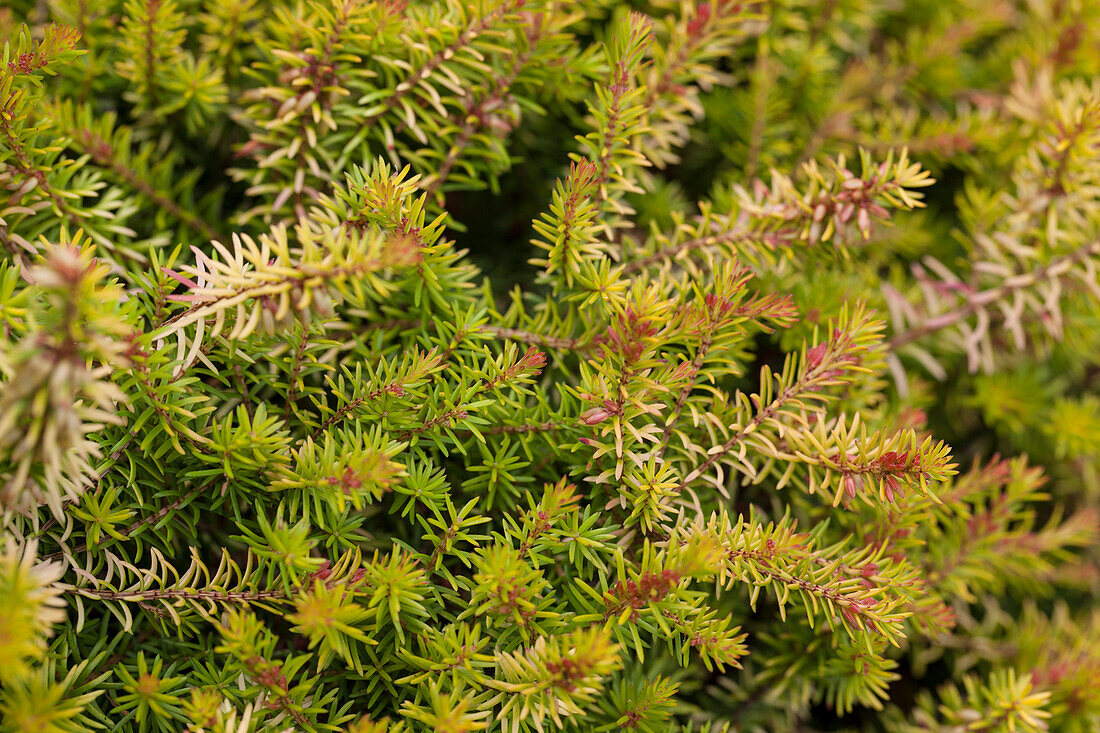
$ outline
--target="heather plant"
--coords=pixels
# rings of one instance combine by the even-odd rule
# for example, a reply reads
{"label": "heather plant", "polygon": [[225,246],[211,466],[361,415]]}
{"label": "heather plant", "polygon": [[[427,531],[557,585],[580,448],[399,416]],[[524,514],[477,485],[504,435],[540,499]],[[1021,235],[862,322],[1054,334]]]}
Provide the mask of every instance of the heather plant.
{"label": "heather plant", "polygon": [[0,325],[0,731],[390,731],[1091,731],[1100,726],[1100,576],[1096,549],[1100,495],[1100,283],[1100,4],[1091,1],[857,1],[251,0],[12,0],[0,12]]}

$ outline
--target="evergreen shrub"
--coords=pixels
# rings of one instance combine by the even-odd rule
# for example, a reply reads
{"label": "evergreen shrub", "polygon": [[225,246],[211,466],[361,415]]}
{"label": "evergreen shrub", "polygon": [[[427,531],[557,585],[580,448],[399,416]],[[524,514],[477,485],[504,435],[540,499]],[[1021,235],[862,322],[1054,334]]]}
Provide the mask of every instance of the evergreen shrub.
{"label": "evergreen shrub", "polygon": [[1100,465],[1100,3],[1095,0],[635,0],[8,0],[0,14],[0,663],[0,730],[24,732],[479,731],[1100,731],[1100,579],[1097,547]]}

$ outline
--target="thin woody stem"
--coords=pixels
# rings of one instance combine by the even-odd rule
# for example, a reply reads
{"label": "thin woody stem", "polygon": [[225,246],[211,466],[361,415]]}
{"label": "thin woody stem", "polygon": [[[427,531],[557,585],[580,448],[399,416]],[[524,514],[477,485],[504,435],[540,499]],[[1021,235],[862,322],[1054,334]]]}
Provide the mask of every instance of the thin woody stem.
{"label": "thin woody stem", "polygon": [[174,589],[157,589],[130,591],[116,591],[105,589],[69,586],[63,589],[65,593],[85,596],[103,600],[137,602],[168,600],[188,600],[243,604],[287,599],[287,594],[283,589],[255,591],[219,591],[188,588]]}
{"label": "thin woody stem", "polygon": [[429,59],[395,87],[394,92],[383,101],[381,110],[363,119],[360,123],[360,128],[366,128],[398,106],[406,96],[414,90],[440,66],[456,55],[458,51],[467,46],[496,22],[508,14],[522,7],[524,0],[507,0],[485,15],[474,18],[452,43],[434,53]]}
{"label": "thin woody stem", "polygon": [[1094,241],[1076,250],[1030,272],[1009,278],[1002,284],[976,293],[968,298],[966,303],[948,311],[930,318],[917,325],[897,333],[887,341],[888,349],[894,350],[909,344],[935,332],[955,325],[980,312],[990,305],[1017,291],[1024,290],[1049,277],[1061,277],[1074,265],[1100,253],[1100,241]]}
{"label": "thin woody stem", "polygon": [[160,192],[149,182],[142,179],[134,169],[121,163],[115,150],[109,143],[88,130],[79,129],[74,136],[95,162],[113,173],[158,207],[166,211],[178,220],[208,240],[225,242],[229,239],[218,232],[204,220],[192,212],[185,209],[173,200]]}
{"label": "thin woody stem", "polygon": [[511,65],[507,73],[494,79],[492,89],[468,110],[460,133],[448,152],[439,169],[438,173],[423,186],[429,195],[434,195],[448,178],[453,168],[478,129],[484,126],[483,114],[488,107],[505,99],[509,91],[534,54],[536,44],[542,35],[541,27],[533,26],[528,33],[528,48],[522,53],[514,55]]}
{"label": "thin woody stem", "polygon": [[[770,419],[787,403],[798,396],[812,389],[816,383],[838,367],[844,360],[847,355],[846,349],[840,348],[834,351],[831,356],[807,371],[755,415],[746,425],[742,427],[708,456],[703,462],[685,476],[675,490],[678,495],[693,482],[726,456],[748,436]],[[757,401],[754,395],[753,402]]]}
{"label": "thin woody stem", "polygon": [[[143,527],[155,524],[172,514],[205,489],[210,488],[206,484],[194,487],[185,494],[162,507],[156,512],[132,523],[123,529],[120,533],[128,538],[135,532]],[[62,559],[66,553],[62,552],[54,552],[41,558],[46,561],[50,561]],[[89,548],[85,542],[70,551],[72,555],[85,551]],[[114,544],[119,540],[113,539],[96,548],[102,549]]]}
{"label": "thin woody stem", "polygon": [[689,379],[679,392],[676,402],[661,436],[657,457],[662,459],[667,449],[671,434],[682,414],[684,406],[691,392],[695,386],[695,377],[701,368],[712,343],[712,334],[709,329],[705,334],[700,344],[697,352],[691,364]]}

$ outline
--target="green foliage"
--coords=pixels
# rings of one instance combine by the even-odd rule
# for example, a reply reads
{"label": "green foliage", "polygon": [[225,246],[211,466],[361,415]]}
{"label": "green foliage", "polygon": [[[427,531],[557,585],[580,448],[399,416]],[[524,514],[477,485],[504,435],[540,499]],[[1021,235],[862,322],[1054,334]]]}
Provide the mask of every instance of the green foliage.
{"label": "green foliage", "polygon": [[1098,511],[1100,507],[1100,284],[1100,101],[1099,4],[1079,2],[613,0],[104,0],[16,1],[0,12],[0,474],[0,731],[341,731],[348,733],[611,731],[1093,731],[1100,725]]}

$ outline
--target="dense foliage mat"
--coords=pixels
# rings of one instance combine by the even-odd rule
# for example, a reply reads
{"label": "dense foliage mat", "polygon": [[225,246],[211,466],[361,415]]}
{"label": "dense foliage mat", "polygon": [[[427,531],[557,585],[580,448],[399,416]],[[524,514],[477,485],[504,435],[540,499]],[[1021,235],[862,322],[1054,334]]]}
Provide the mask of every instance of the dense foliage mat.
{"label": "dense foliage mat", "polygon": [[0,730],[9,731],[722,731],[1094,731],[1100,729],[1100,566],[1096,549],[1100,480],[1100,4],[1092,0],[774,0],[768,3],[682,0],[10,0],[0,12],[0,582]]}

